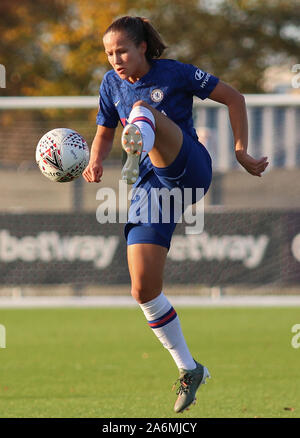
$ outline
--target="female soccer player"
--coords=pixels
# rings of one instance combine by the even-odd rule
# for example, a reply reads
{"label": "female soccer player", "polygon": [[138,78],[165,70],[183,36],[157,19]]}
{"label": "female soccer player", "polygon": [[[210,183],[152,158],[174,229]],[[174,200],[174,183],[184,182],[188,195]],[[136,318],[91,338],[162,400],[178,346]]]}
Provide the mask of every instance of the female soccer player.
{"label": "female soccer player", "polygon": [[[100,182],[103,171],[102,162],[109,155],[118,121],[124,125],[121,142],[127,157],[121,177],[138,189],[143,189],[147,196],[136,196],[132,201],[125,230],[129,271],[131,279],[131,294],[139,304],[150,327],[166,349],[170,352],[179,370],[179,387],[174,408],[175,412],[182,412],[195,402],[196,391],[210,375],[206,367],[194,360],[189,350],[182,332],[179,319],[176,312],[162,291],[164,266],[172,235],[176,225],[175,216],[176,204],[171,202],[170,221],[162,221],[162,202],[152,189],[191,189],[202,188],[206,194],[212,177],[211,160],[205,147],[199,142],[193,126],[192,115],[193,96],[210,99],[227,105],[235,142],[235,155],[240,164],[252,175],[260,176],[268,164],[266,156],[257,160],[247,154],[247,118],[244,97],[237,91],[214,76],[194,66],[167,59],[159,59],[166,47],[160,36],[146,18],[125,16],[113,22],[105,32],[103,39],[106,54],[113,69],[106,73],[100,87],[100,103],[97,118],[97,130],[91,149],[90,161],[82,176],[89,182]],[[156,205],[160,212],[159,221],[151,219],[152,210],[148,205]],[[148,216],[142,220],[137,213],[146,209]],[[192,203],[199,200],[193,195]]]}

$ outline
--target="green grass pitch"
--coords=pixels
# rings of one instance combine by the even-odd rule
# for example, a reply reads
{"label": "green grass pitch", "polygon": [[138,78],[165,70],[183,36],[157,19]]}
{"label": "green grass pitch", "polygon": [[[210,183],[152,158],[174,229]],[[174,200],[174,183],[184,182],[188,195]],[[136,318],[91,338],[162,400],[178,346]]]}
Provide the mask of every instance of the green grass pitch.
{"label": "green grass pitch", "polygon": [[0,349],[0,418],[69,418],[89,417],[100,418],[259,418],[300,417],[300,350],[292,347],[292,326],[300,321],[300,308],[176,308],[187,342],[194,357],[208,367],[213,377],[198,391],[197,404],[183,414],[174,414],[173,407],[176,395],[171,389],[178,376],[177,369],[169,353],[161,345],[148,327],[140,308],[120,308],[0,309],[0,323],[6,327],[6,348]]}

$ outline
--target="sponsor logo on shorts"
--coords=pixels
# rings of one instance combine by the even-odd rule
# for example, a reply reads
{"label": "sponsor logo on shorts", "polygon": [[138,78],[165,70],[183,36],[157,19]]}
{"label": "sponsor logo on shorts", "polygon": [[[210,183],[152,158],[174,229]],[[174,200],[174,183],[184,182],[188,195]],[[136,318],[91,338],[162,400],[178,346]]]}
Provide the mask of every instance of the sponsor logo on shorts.
{"label": "sponsor logo on shorts", "polygon": [[160,89],[153,89],[151,93],[151,97],[152,101],[154,101],[156,103],[161,102],[163,100],[164,96],[164,94],[162,90]]}

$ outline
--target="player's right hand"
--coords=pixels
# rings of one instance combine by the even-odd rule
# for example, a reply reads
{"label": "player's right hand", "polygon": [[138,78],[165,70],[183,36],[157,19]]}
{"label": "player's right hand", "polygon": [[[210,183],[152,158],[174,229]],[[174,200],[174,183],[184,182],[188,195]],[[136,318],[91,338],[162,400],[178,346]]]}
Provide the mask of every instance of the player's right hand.
{"label": "player's right hand", "polygon": [[103,175],[103,168],[101,163],[97,162],[92,162],[90,161],[88,165],[84,171],[82,175],[84,179],[88,182],[95,182],[97,183],[101,181],[102,173]]}

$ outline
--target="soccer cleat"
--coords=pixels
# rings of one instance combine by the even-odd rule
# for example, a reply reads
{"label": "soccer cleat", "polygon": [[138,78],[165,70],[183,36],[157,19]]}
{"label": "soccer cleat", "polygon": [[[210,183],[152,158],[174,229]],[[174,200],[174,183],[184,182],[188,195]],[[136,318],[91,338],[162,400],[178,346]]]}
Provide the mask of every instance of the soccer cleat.
{"label": "soccer cleat", "polygon": [[208,369],[196,361],[196,368],[191,370],[179,369],[180,374],[173,387],[173,390],[179,380],[180,384],[176,392],[178,396],[175,403],[174,407],[174,411],[178,413],[182,412],[187,409],[188,410],[189,406],[196,403],[196,398],[195,396],[198,389],[201,385],[206,383],[206,379],[211,377]]}
{"label": "soccer cleat", "polygon": [[139,173],[139,167],[140,159],[143,148],[143,144],[141,132],[137,126],[133,124],[127,124],[123,130],[121,139],[122,149],[127,153],[126,161],[123,167],[122,172],[122,179],[126,180],[127,184],[133,184],[137,180]]}

